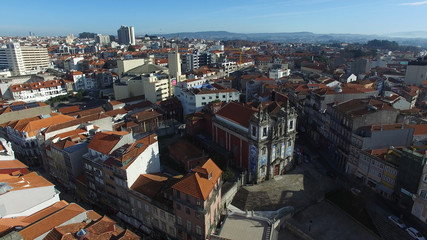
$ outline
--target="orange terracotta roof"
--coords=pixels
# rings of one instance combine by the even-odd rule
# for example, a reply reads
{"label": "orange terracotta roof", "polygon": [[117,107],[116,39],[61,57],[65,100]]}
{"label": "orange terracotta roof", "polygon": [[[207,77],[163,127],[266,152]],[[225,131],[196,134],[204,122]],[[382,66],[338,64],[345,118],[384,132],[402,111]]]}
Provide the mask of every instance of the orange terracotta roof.
{"label": "orange terracotta roof", "polygon": [[106,111],[101,107],[96,107],[98,108],[94,108],[86,110],[81,111],[77,113],[77,115],[79,118],[95,114],[99,113],[103,113]]}
{"label": "orange terracotta roof", "polygon": [[90,143],[89,142],[88,148],[92,149],[103,154],[109,154],[111,151],[121,139],[123,135],[129,134],[129,132],[123,131],[112,131],[110,132],[99,132],[95,135]]}
{"label": "orange terracotta roof", "polygon": [[71,121],[66,122],[50,126],[43,132],[47,133],[56,131],[62,129],[74,126],[77,126],[84,123],[92,122],[92,121],[100,119],[110,117],[102,113],[96,113],[98,114],[94,114],[87,116],[75,119]]}
{"label": "orange terracotta roof", "polygon": [[[121,165],[123,169],[127,169],[139,155],[145,151],[149,146],[157,142],[157,136],[156,134],[152,134],[139,140],[134,142],[133,144],[122,146],[126,149],[124,152],[120,152],[120,154],[117,149],[116,152],[113,152],[112,155],[117,157],[114,160],[119,162]],[[112,158],[104,162],[107,164],[113,163]]]}
{"label": "orange terracotta roof", "polygon": [[194,197],[205,201],[208,197],[220,177],[222,173],[221,169],[209,158],[204,164],[193,169],[193,172],[189,174],[180,181],[171,187],[174,189]]}
{"label": "orange terracotta roof", "polygon": [[105,112],[105,114],[112,117],[116,116],[120,114],[127,114],[128,111],[124,109],[115,109],[117,110],[113,110]]}
{"label": "orange terracotta roof", "polygon": [[131,117],[136,119],[139,122],[154,118],[156,118],[161,116],[163,115],[155,110],[151,109],[149,110],[143,111],[132,114]]}
{"label": "orange terracotta roof", "polygon": [[43,88],[47,88],[61,86],[61,81],[59,80],[51,80],[49,81],[41,82],[37,82],[20,84],[12,85],[9,87],[12,92],[29,91]]}
{"label": "orange terracotta roof", "polygon": [[169,178],[168,176],[161,173],[154,173],[152,174],[143,174],[138,177],[138,178],[131,187],[132,190],[138,192],[151,198],[153,198],[157,195]]}
{"label": "orange terracotta roof", "polygon": [[0,169],[12,169],[23,168],[27,168],[29,167],[21,162],[22,161],[16,160],[10,160],[6,161],[0,161]]}
{"label": "orange terracotta roof", "polygon": [[370,127],[370,131],[374,132],[375,131],[384,131],[391,130],[402,129],[402,127],[404,128],[408,128],[408,125],[400,123],[395,123],[397,124],[389,124],[377,125],[373,125]]}
{"label": "orange terracotta roof", "polygon": [[57,202],[52,205],[41,210],[35,213],[24,218],[23,221],[30,223],[30,224],[35,222],[57,211],[69,205],[66,201],[62,200],[62,201]]}
{"label": "orange terracotta roof", "polygon": [[69,137],[75,136],[79,136],[78,135],[88,132],[84,129],[80,128],[73,130],[59,134],[52,138],[54,138],[65,139]]}
{"label": "orange terracotta roof", "polygon": [[19,232],[21,236],[25,239],[34,239],[47,232],[53,228],[60,225],[82,213],[86,212],[86,210],[76,204],[73,203],[60,210],[29,226],[25,228]]}
{"label": "orange terracotta roof", "polygon": [[123,104],[125,103],[120,101],[114,100],[112,101],[110,101],[109,104],[113,106],[116,105]]}
{"label": "orange terracotta roof", "polygon": [[409,127],[414,128],[414,135],[427,135],[427,124],[415,124],[413,125],[409,125]]}
{"label": "orange terracotta roof", "polygon": [[29,137],[35,136],[39,130],[54,125],[75,120],[75,118],[70,116],[59,114],[61,115],[57,115],[46,118],[33,121],[30,122],[26,124],[25,125],[20,131],[21,132],[27,132]]}
{"label": "orange terracotta roof", "polygon": [[14,188],[12,189],[11,189],[1,194],[0,195],[7,194],[8,192],[15,191],[26,190],[26,189],[42,187],[50,186],[54,186],[54,185],[43,177],[38,175],[34,171],[23,176],[15,177],[11,177],[7,179],[2,178],[2,181],[7,183],[10,186]]}
{"label": "orange terracotta roof", "polygon": [[80,107],[77,105],[75,106],[64,107],[57,110],[59,111],[59,112],[63,114],[67,114],[76,112],[80,111]]}

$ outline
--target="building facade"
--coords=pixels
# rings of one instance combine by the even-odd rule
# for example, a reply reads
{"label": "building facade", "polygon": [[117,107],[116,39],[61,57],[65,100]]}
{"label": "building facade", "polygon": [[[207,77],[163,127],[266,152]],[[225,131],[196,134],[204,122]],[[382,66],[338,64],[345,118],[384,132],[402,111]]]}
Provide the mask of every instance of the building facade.
{"label": "building facade", "polygon": [[13,75],[23,75],[34,74],[47,69],[50,65],[47,49],[46,48],[30,46],[22,46],[18,43],[9,43],[4,46],[0,48],[0,69],[8,69],[12,70]]}
{"label": "building facade", "polygon": [[209,84],[205,83],[207,81],[203,79],[196,79],[194,80],[187,80],[179,83],[175,88],[174,94],[177,99],[181,102],[184,116],[188,114],[200,111],[207,105],[212,102],[217,101],[227,102],[234,101],[239,101],[239,97],[240,95],[239,91],[232,89],[218,89]]}
{"label": "building facade", "polygon": [[233,102],[230,102],[218,111],[212,121],[212,137],[214,142],[232,153],[234,160],[234,164],[247,170],[248,174],[247,181],[255,183],[274,178],[277,175],[283,174],[294,166],[295,162],[293,157],[296,132],[296,121],[297,115],[295,109],[290,107],[288,103],[268,102],[260,104],[257,108]]}
{"label": "building facade", "polygon": [[120,29],[117,30],[118,36],[118,40],[119,44],[131,45],[135,45],[135,38],[134,27],[121,26]]}

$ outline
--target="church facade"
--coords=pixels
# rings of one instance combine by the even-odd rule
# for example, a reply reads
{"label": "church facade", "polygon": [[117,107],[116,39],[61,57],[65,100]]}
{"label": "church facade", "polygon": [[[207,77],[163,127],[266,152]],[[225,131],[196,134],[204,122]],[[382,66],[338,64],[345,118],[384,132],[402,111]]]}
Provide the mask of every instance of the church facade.
{"label": "church facade", "polygon": [[260,182],[271,179],[275,176],[283,174],[294,166],[295,162],[293,157],[296,133],[296,123],[297,115],[295,109],[289,106],[289,103],[277,102],[266,102],[254,104],[253,103],[245,104],[234,102],[230,102],[218,111],[212,121],[212,140],[232,153],[235,165],[244,169],[247,171],[247,181],[254,183]]}

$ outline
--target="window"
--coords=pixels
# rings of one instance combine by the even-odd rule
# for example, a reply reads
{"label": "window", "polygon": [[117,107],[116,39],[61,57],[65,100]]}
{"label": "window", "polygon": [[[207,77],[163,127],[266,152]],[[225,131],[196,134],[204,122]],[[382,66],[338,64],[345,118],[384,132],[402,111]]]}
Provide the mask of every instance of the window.
{"label": "window", "polygon": [[157,216],[158,213],[157,208],[154,207],[153,210],[153,214]]}
{"label": "window", "polygon": [[198,198],[196,201],[196,205],[199,206],[201,206],[201,202]]}
{"label": "window", "polygon": [[202,97],[202,99],[205,99],[205,97]]}
{"label": "window", "polygon": [[199,212],[195,212],[195,215],[196,219],[200,219],[201,218],[201,214]]}
{"label": "window", "polygon": [[177,218],[177,223],[178,225],[182,225],[182,219],[179,215]]}
{"label": "window", "polygon": [[176,193],[177,198],[180,199],[180,192],[178,190]]}
{"label": "window", "polygon": [[161,222],[162,228],[162,230],[166,232],[166,223],[165,222]]}
{"label": "window", "polygon": [[174,216],[170,214],[168,215],[169,221],[170,222],[174,222]]}
{"label": "window", "polygon": [[263,135],[261,136],[266,137],[267,135],[267,127],[264,127],[263,130]]}
{"label": "window", "polygon": [[292,119],[289,123],[289,130],[293,130],[294,125],[294,121]]}
{"label": "window", "polygon": [[189,202],[190,202],[190,199],[189,195],[186,195],[186,201]]}
{"label": "window", "polygon": [[191,221],[187,220],[187,231],[190,232],[191,232]]}
{"label": "window", "polygon": [[166,219],[166,216],[164,211],[162,210],[160,210],[160,216],[162,219]]}
{"label": "window", "polygon": [[145,210],[146,212],[150,212],[150,206],[147,204],[145,204]]}
{"label": "window", "polygon": [[198,225],[196,225],[196,233],[199,235],[201,235],[201,227]]}
{"label": "window", "polygon": [[169,234],[173,236],[175,235],[175,231],[173,227],[169,227]]}
{"label": "window", "polygon": [[427,182],[427,174],[425,175],[424,176],[423,180],[426,184]]}
{"label": "window", "polygon": [[185,209],[186,214],[190,215],[190,210],[187,206]]}
{"label": "window", "polygon": [[255,137],[256,137],[256,127],[254,126],[252,126],[252,136]]}
{"label": "window", "polygon": [[181,210],[181,205],[177,203],[176,202],[176,206],[177,210]]}
{"label": "window", "polygon": [[427,190],[421,190],[420,193],[420,197],[421,197],[427,200]]}

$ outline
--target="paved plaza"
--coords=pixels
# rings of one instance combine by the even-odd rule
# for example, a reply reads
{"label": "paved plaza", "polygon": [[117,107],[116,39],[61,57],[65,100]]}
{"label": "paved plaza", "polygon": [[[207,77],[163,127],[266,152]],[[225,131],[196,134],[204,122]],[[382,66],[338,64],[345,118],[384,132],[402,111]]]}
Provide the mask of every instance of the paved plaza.
{"label": "paved plaza", "polygon": [[269,211],[273,211],[285,206],[292,206],[297,210],[313,204],[322,199],[325,193],[336,189],[335,182],[329,177],[321,174],[315,162],[298,166],[297,168],[283,175],[277,176],[273,179],[265,182],[250,186],[250,185],[245,186],[240,189],[233,200],[232,204],[242,210]]}
{"label": "paved plaza", "polygon": [[[360,224],[355,221],[339,208],[325,200],[319,203],[313,205],[294,215],[292,219],[288,220],[289,224],[291,224],[296,228],[302,231],[313,239],[320,240],[340,239],[353,240],[357,240],[361,239],[368,240],[380,239],[380,237],[376,235]],[[282,229],[279,233],[279,239],[288,239],[287,236],[292,240],[293,233],[287,229]]]}

